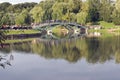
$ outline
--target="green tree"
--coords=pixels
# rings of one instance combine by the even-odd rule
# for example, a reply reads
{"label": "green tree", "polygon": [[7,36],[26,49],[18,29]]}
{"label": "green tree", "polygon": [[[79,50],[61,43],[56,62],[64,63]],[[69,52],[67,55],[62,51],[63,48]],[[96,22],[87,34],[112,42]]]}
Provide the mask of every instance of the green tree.
{"label": "green tree", "polygon": [[82,5],[82,0],[73,0],[74,5],[73,8],[72,12],[74,13],[78,13],[81,9]]}
{"label": "green tree", "polygon": [[82,3],[81,11],[76,15],[77,19],[77,23],[83,24],[84,25],[87,21],[88,12],[89,8],[88,2],[87,1]]}
{"label": "green tree", "polygon": [[112,8],[110,0],[101,0],[100,13],[100,20],[101,20],[109,22],[111,21],[111,18]]}
{"label": "green tree", "polygon": [[54,0],[48,0],[40,2],[39,6],[40,4],[40,6],[44,11],[43,19],[44,21],[48,20],[52,20],[52,7],[55,2]]}
{"label": "green tree", "polygon": [[77,23],[79,23],[83,25],[86,23],[87,19],[87,17],[88,13],[83,11],[81,11],[81,12],[77,14]]}
{"label": "green tree", "polygon": [[43,17],[44,13],[43,9],[38,5],[34,7],[30,12],[31,16],[32,14],[32,18],[33,18],[35,23],[39,23],[43,21]]}
{"label": "green tree", "polygon": [[60,3],[56,2],[52,7],[53,13],[52,14],[52,18],[55,20],[60,19],[58,20],[62,20],[63,12],[63,7],[64,3],[62,2],[58,2]]}
{"label": "green tree", "polygon": [[4,25],[10,25],[11,23],[10,16],[7,14],[3,15],[3,16],[1,20],[1,24]]}
{"label": "green tree", "polygon": [[120,25],[120,0],[117,0],[115,6],[115,8],[112,14],[112,20],[115,24]]}
{"label": "green tree", "polygon": [[88,19],[86,19],[90,22],[94,22],[99,21],[100,15],[99,11],[100,9],[100,0],[88,0],[89,8],[88,15]]}
{"label": "green tree", "polygon": [[115,5],[116,11],[117,9],[120,13],[120,0],[117,0]]}
{"label": "green tree", "polygon": [[17,25],[29,25],[31,23],[31,19],[27,10],[23,10],[18,16],[17,15],[15,21]]}
{"label": "green tree", "polygon": [[5,3],[0,3],[0,13],[2,11],[7,12],[7,8],[13,4],[11,4],[7,2],[3,2]]}
{"label": "green tree", "polygon": [[2,25],[1,19],[2,19],[4,13],[2,12],[0,12],[0,28]]}
{"label": "green tree", "polygon": [[15,12],[16,13],[20,13],[25,9],[27,9],[29,11],[36,5],[38,4],[33,2],[30,3],[26,2],[27,3],[22,3],[13,5]]}

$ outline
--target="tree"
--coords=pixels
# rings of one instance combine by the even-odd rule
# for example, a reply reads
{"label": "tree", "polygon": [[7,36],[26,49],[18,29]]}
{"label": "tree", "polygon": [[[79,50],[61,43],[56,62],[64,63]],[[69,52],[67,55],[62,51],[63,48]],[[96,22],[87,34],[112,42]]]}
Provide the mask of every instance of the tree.
{"label": "tree", "polygon": [[87,1],[82,3],[81,11],[76,15],[77,17],[77,23],[84,24],[87,22],[87,19],[89,8],[88,2]]}
{"label": "tree", "polygon": [[7,14],[3,15],[3,16],[1,20],[1,24],[4,25],[10,25],[11,24],[10,17],[8,14]]}
{"label": "tree", "polygon": [[47,20],[51,20],[52,18],[52,7],[55,2],[54,0],[48,0],[40,2],[39,6],[44,10],[43,20],[46,21]]}
{"label": "tree", "polygon": [[34,7],[30,12],[31,16],[32,14],[32,18],[33,18],[35,23],[39,23],[43,21],[43,17],[44,13],[43,9],[38,5]]}
{"label": "tree", "polygon": [[15,21],[17,25],[29,25],[31,23],[31,19],[27,10],[23,10],[18,16],[17,15]]}
{"label": "tree", "polygon": [[112,19],[113,23],[117,24],[115,25],[120,25],[120,12],[119,11],[115,9],[113,12]]}
{"label": "tree", "polygon": [[120,25],[120,0],[117,0],[115,6],[115,8],[112,14],[112,20],[116,25]]}
{"label": "tree", "polygon": [[82,25],[86,23],[87,19],[87,17],[88,13],[83,11],[81,11],[81,12],[77,14],[77,23],[83,24]]}
{"label": "tree", "polygon": [[14,6],[12,5],[7,8],[7,12],[14,12],[15,10]]}
{"label": "tree", "polygon": [[30,3],[26,2],[27,3],[22,3],[13,5],[14,8],[16,13],[20,13],[21,12],[25,9],[27,9],[29,11],[36,5],[38,4],[33,2]]}
{"label": "tree", "polygon": [[80,10],[82,6],[82,0],[73,0],[74,5],[73,8],[72,12],[74,13],[78,13]]}
{"label": "tree", "polygon": [[111,22],[111,18],[112,8],[110,0],[101,0],[100,13],[100,20],[107,21],[107,22]]}
{"label": "tree", "polygon": [[1,3],[0,6],[0,11],[8,12],[7,11],[7,9],[10,5],[11,7],[11,4],[7,2],[3,2],[5,3]]}
{"label": "tree", "polygon": [[0,28],[2,25],[1,19],[2,19],[4,13],[2,12],[0,12]]}
{"label": "tree", "polygon": [[53,13],[52,14],[52,18],[55,20],[60,19],[58,20],[62,20],[62,16],[64,15],[63,12],[63,7],[64,3],[62,2],[58,2],[60,3],[56,2],[52,7]]}
{"label": "tree", "polygon": [[117,0],[115,6],[116,10],[120,12],[120,0]]}
{"label": "tree", "polygon": [[99,11],[100,9],[100,0],[88,0],[89,7],[88,16],[88,22],[94,22],[99,21],[100,15]]}

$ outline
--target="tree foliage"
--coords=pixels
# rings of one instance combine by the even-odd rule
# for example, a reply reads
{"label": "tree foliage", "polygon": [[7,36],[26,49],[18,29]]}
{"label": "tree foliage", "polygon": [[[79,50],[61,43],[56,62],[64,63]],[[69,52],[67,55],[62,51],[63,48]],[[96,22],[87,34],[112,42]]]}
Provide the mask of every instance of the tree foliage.
{"label": "tree foliage", "polygon": [[31,23],[31,19],[29,14],[27,10],[23,10],[17,17],[16,15],[16,20],[15,20],[17,25],[27,25]]}
{"label": "tree foliage", "polygon": [[111,22],[111,16],[112,10],[112,6],[110,2],[110,0],[101,0],[100,13],[100,19],[108,22]]}
{"label": "tree foliage", "polygon": [[30,12],[31,13],[35,23],[38,23],[42,22],[43,18],[44,11],[43,10],[40,6],[39,8],[39,5],[35,6]]}
{"label": "tree foliage", "polygon": [[120,25],[120,0],[117,0],[115,5],[115,9],[113,11],[112,18],[113,22],[117,25]]}
{"label": "tree foliage", "polygon": [[[36,23],[38,23],[50,20],[61,20],[71,22],[77,22],[81,24],[86,24],[88,22],[92,22],[103,21],[112,22],[112,20],[115,24],[119,24],[120,6],[120,0],[117,0],[116,3],[111,2],[111,0],[88,0],[84,1],[80,0],[46,0],[42,1],[38,4],[33,2],[31,3],[25,3],[15,4],[13,5],[7,2],[1,3],[0,6],[0,18],[3,20],[0,20],[0,25],[4,24],[2,23],[8,24],[8,21],[4,22],[5,18],[5,16],[7,17],[8,15],[10,22],[9,24],[13,25],[18,23],[22,25],[24,24],[25,25],[31,24],[31,22]],[[23,14],[24,10],[28,11],[27,12],[27,14]],[[25,17],[27,16],[27,18],[25,21]]]}

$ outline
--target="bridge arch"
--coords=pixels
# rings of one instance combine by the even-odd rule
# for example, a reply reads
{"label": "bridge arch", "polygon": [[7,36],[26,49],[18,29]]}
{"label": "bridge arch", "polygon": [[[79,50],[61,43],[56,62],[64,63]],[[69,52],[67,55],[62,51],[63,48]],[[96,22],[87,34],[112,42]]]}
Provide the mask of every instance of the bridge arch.
{"label": "bridge arch", "polygon": [[37,28],[38,29],[42,29],[46,30],[48,27],[48,29],[54,27],[56,27],[58,25],[65,26],[63,27],[67,26],[68,29],[69,27],[71,27],[69,28],[74,27],[82,29],[86,29],[86,27],[84,26],[82,26],[76,23],[64,23],[60,22],[62,23],[58,22],[54,22],[56,23],[46,23],[40,24],[36,26],[34,26],[35,30]]}
{"label": "bridge arch", "polygon": [[[68,29],[68,31],[67,33],[66,31],[67,35],[64,39],[68,38],[77,37],[84,35],[86,35],[86,27],[80,25],[75,23],[60,23],[56,22],[58,23],[45,23],[37,26],[36,29],[40,30],[42,34],[42,32],[46,32],[45,33],[42,37],[42,38],[46,38],[59,39],[59,37],[55,36],[53,31],[52,33],[54,27],[57,27],[57,25],[60,26],[58,25],[63,26],[67,29]],[[71,31],[71,29],[72,29],[72,30]]]}

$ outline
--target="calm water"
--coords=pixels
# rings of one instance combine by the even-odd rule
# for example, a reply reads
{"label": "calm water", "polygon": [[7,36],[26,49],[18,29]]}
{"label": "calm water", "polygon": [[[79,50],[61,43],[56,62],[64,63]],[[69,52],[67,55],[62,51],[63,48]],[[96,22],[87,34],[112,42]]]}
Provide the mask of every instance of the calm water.
{"label": "calm water", "polygon": [[43,40],[39,38],[35,39],[31,40],[33,41],[19,43],[13,44],[9,44],[3,45],[3,48],[0,48],[0,54],[3,58],[0,62],[0,80],[120,80],[120,37],[118,36],[114,36],[116,37],[112,37],[102,38],[103,37],[97,38],[84,38],[70,39],[64,40],[66,39],[60,40]]}

